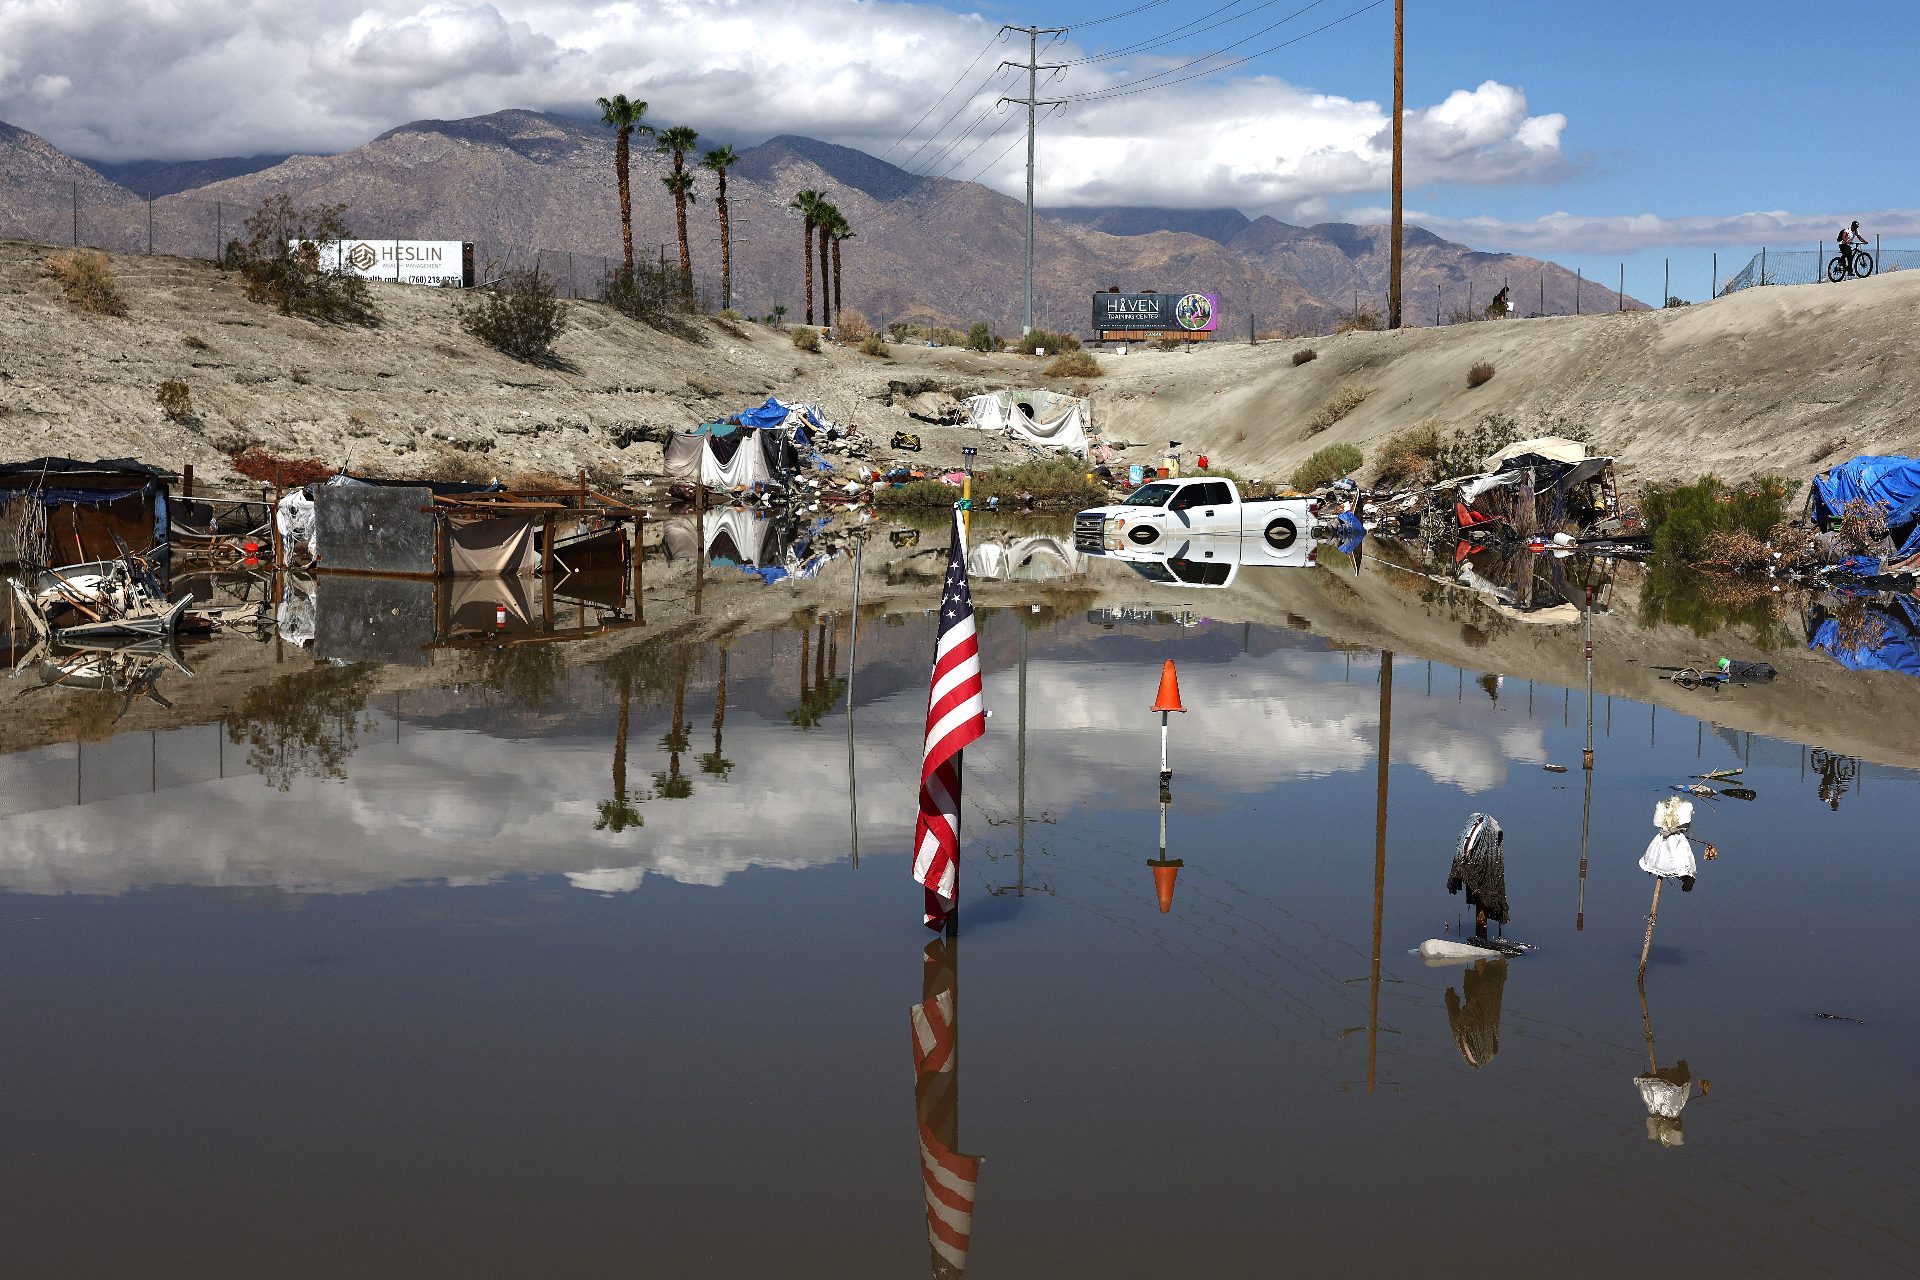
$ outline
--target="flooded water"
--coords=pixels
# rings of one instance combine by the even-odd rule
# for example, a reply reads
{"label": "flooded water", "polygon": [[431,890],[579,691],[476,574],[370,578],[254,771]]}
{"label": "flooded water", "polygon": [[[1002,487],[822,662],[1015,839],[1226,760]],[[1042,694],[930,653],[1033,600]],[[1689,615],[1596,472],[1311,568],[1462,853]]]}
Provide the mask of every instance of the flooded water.
{"label": "flooded water", "polygon": [[[1905,675],[1850,671],[1794,639],[1772,687],[1685,690],[1652,672],[1657,660],[1763,652],[1743,622],[1696,634],[1606,593],[1590,774],[1580,628],[1521,616],[1561,607],[1547,568],[1496,602],[1489,571],[1458,593],[1383,557],[1256,571],[1198,590],[1011,537],[977,583],[991,723],[966,756],[960,933],[944,944],[923,930],[908,857],[940,558],[937,535],[911,548],[870,541],[856,650],[847,574],[781,583],[711,567],[701,622],[603,630],[577,643],[434,650],[450,612],[405,663],[320,661],[296,643],[236,640],[198,649],[145,695],[0,682],[14,737],[0,760],[0,1198],[7,1206],[7,1272],[24,1276],[245,1275],[884,1277],[956,1273],[930,1245],[920,1125],[980,1164],[965,1268],[978,1277],[1486,1274],[1910,1275],[1920,1191],[1914,821],[1920,796],[1902,717]],[[1413,950],[1473,926],[1446,879],[1456,838],[1476,810],[1504,824],[1509,937],[1537,947],[1520,958],[1430,969]],[[1653,881],[1635,866],[1669,787],[1724,768],[1753,796],[1698,799],[1693,833],[1718,847],[1690,892],[1664,886],[1644,988],[1635,981]],[[916,1100],[913,1007],[951,990],[953,1070]],[[1164,859],[1153,694],[1170,657],[1189,713],[1173,717]],[[1180,863],[1164,914],[1151,861]],[[661,569],[649,618],[685,585]]]}

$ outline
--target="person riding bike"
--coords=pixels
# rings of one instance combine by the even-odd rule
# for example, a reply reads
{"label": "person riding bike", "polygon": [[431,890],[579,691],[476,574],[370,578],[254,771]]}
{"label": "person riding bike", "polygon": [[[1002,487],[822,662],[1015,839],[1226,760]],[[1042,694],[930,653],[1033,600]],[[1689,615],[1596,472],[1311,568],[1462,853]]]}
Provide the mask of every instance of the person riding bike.
{"label": "person riding bike", "polygon": [[1848,228],[1843,228],[1836,239],[1845,269],[1852,272],[1854,264],[1854,256],[1858,249],[1867,242],[1858,220],[1853,220]]}

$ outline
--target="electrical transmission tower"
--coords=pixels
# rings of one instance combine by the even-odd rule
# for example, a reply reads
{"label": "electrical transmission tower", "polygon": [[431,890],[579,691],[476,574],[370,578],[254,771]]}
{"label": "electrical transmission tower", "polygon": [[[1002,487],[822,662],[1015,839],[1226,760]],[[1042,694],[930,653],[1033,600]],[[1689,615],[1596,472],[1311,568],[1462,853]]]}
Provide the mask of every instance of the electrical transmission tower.
{"label": "electrical transmission tower", "polygon": [[1064,64],[1037,64],[1039,34],[1062,35],[1067,29],[1004,25],[1001,32],[1014,31],[1028,34],[1030,43],[1029,59],[1026,63],[1002,62],[1001,67],[1016,67],[1028,70],[1028,93],[1024,98],[1001,97],[999,103],[1025,104],[1027,110],[1026,215],[1025,278],[1025,320],[1023,335],[1034,328],[1034,295],[1033,284],[1035,215],[1034,211],[1036,110],[1038,106],[1064,106],[1064,100],[1039,100],[1037,96],[1038,70],[1064,70]]}

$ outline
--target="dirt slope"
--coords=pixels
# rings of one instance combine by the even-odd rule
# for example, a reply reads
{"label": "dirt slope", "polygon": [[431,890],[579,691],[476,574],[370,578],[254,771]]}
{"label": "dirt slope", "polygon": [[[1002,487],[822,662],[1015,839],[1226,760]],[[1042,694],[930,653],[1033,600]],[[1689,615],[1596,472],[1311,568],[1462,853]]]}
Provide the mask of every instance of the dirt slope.
{"label": "dirt slope", "polygon": [[[1108,434],[1162,447],[1171,438],[1247,475],[1283,477],[1320,446],[1345,441],[1370,451],[1387,435],[1431,417],[1451,427],[1498,410],[1544,426],[1559,417],[1590,428],[1597,445],[1617,455],[1633,480],[1696,476],[1712,470],[1730,479],[1772,472],[1798,479],[1855,453],[1920,450],[1920,370],[1920,273],[1896,273],[1859,283],[1755,289],[1687,308],[1487,323],[1169,352],[1139,351],[1105,360],[1110,373],[1100,384],[1101,417]],[[1310,415],[1343,384],[1372,387],[1372,396],[1346,419],[1310,439],[1303,434]],[[1467,369],[1481,360],[1496,366],[1494,379],[1477,389],[1467,387]],[[1295,367],[1295,351],[1315,347],[1319,359]]]}

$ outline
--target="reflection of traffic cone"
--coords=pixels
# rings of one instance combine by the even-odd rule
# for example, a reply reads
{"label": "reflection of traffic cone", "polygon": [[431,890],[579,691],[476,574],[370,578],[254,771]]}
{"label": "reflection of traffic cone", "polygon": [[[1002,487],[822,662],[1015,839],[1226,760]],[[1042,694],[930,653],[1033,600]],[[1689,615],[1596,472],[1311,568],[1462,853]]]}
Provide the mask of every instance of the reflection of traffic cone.
{"label": "reflection of traffic cone", "polygon": [[1156,859],[1147,861],[1153,873],[1157,900],[1160,912],[1164,914],[1170,912],[1174,894],[1178,870],[1185,865],[1182,859],[1166,860]]}
{"label": "reflection of traffic cone", "polygon": [[1176,668],[1173,660],[1167,659],[1164,665],[1160,680],[1157,699],[1151,709],[1155,712],[1178,712],[1185,713],[1186,709],[1182,704],[1178,685]]}

